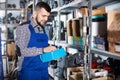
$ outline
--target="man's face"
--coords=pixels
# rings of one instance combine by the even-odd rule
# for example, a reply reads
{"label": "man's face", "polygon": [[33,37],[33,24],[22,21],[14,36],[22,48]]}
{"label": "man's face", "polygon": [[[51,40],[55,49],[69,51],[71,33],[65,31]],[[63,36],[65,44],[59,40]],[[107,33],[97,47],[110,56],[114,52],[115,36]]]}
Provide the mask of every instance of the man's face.
{"label": "man's face", "polygon": [[44,8],[39,9],[41,10],[36,11],[36,18],[35,19],[38,25],[39,24],[41,26],[43,26],[47,21],[50,14],[51,13],[47,12]]}

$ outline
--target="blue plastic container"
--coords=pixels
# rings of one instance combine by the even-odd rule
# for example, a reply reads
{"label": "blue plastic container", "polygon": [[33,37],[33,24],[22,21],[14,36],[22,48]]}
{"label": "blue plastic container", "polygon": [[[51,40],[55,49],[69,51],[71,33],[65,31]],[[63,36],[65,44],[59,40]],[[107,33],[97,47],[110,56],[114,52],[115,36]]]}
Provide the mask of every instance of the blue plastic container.
{"label": "blue plastic container", "polygon": [[57,59],[58,58],[60,58],[66,55],[66,50],[65,52],[64,48],[61,48],[54,51],[45,53],[41,55],[40,56],[40,60],[41,58],[42,62],[46,62]]}

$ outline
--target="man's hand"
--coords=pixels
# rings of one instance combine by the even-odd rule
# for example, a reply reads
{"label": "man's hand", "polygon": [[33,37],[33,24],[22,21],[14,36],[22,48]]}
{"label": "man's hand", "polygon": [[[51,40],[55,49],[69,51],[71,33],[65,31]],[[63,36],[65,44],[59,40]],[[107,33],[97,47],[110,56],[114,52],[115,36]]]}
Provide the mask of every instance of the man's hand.
{"label": "man's hand", "polygon": [[54,46],[49,46],[44,48],[43,47],[43,52],[50,52],[56,50],[56,47]]}

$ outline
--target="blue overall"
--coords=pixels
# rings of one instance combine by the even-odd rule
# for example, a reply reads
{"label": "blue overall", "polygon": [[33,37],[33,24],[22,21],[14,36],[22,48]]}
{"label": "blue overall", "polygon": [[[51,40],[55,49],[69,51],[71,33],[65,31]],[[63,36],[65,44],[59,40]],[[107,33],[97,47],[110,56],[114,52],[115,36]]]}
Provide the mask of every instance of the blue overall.
{"label": "blue overall", "polygon": [[[25,56],[22,64],[22,68],[21,71],[18,72],[18,80],[49,80],[48,71],[48,62],[44,62],[44,64],[40,59],[40,55],[36,55],[38,56],[26,57]],[[28,44],[28,48],[36,47],[39,48],[43,48],[47,46],[48,46],[48,38],[46,34],[44,29],[43,28],[44,33],[36,33],[33,28],[31,24],[29,22],[29,29],[31,33],[30,39]]]}

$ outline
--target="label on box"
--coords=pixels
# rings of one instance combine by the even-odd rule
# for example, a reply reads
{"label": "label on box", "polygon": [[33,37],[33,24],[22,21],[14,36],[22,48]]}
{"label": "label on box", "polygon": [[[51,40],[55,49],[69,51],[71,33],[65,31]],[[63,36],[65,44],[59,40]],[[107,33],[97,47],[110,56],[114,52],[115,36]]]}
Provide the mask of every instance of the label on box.
{"label": "label on box", "polygon": [[120,43],[115,43],[115,52],[116,52],[120,53]]}

